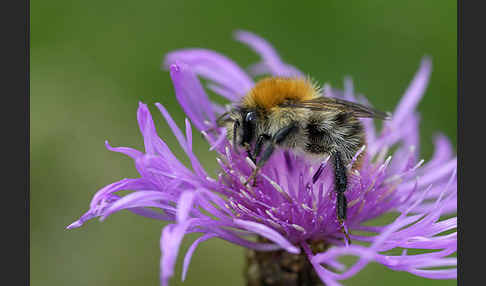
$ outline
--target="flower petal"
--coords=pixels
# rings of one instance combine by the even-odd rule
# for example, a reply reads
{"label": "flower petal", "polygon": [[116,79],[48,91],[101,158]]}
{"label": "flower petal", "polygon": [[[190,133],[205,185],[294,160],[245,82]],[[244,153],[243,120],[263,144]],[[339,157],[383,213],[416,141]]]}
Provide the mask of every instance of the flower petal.
{"label": "flower petal", "polygon": [[425,57],[422,61],[420,67],[415,76],[411,84],[410,84],[400,102],[394,112],[390,125],[394,126],[398,128],[402,125],[409,114],[413,114],[418,103],[424,94],[429,80],[432,69],[431,58]]}
{"label": "flower petal", "polygon": [[262,236],[278,244],[287,251],[291,253],[298,254],[300,253],[300,249],[291,244],[291,243],[280,234],[274,230],[262,224],[251,221],[238,219],[234,219],[234,222],[238,225],[246,229]]}
{"label": "flower petal", "polygon": [[166,157],[170,160],[177,160],[163,140],[162,141],[157,134],[153,120],[147,105],[140,102],[139,107],[137,111],[137,117],[139,125],[140,130],[143,136],[144,140],[145,149],[147,154],[154,154]]}
{"label": "flower petal", "polygon": [[[211,103],[199,80],[189,66],[181,62],[177,62],[170,65],[170,73],[174,87],[176,96],[178,101],[184,110],[187,116],[188,116],[200,131],[205,130],[210,126],[215,126],[216,117]],[[207,121],[211,124],[208,127]]]}
{"label": "flower petal", "polygon": [[186,253],[186,254],[184,258],[182,276],[182,281],[185,281],[186,276],[191,259],[194,252],[197,247],[200,243],[205,241],[216,236],[215,234],[206,234],[202,236],[195,240]]}
{"label": "flower petal", "polygon": [[166,55],[164,65],[168,68],[171,64],[180,63],[184,63],[188,65],[195,74],[206,78],[217,84],[222,86],[227,89],[232,91],[232,97],[227,99],[233,101],[237,100],[252,88],[253,84],[252,80],[241,68],[228,58],[220,54],[213,51],[202,49],[186,49],[184,50],[175,51]]}
{"label": "flower petal", "polygon": [[194,191],[184,191],[179,198],[177,205],[177,223],[181,223],[187,220],[191,211],[196,194]]}
{"label": "flower petal", "polygon": [[442,134],[438,134],[434,139],[434,153],[431,159],[424,165],[424,169],[431,170],[434,168],[439,166],[454,157],[453,153],[453,149],[451,144],[448,138]]}
{"label": "flower petal", "polygon": [[141,207],[158,207],[162,209],[173,209],[167,202],[174,201],[174,197],[168,193],[157,191],[139,191],[132,193],[125,196],[113,203],[103,212],[102,217],[103,220],[110,215],[115,212],[119,211],[123,209]]}
{"label": "flower petal", "polygon": [[255,34],[245,31],[240,30],[235,32],[235,38],[239,41],[247,45],[260,55],[262,58],[262,62],[258,64],[258,68],[253,68],[254,71],[259,75],[267,73],[274,75],[283,76],[301,76],[304,74],[296,68],[283,62],[275,50],[267,41],[260,37]]}
{"label": "flower petal", "polygon": [[90,204],[90,208],[96,208],[100,203],[104,199],[111,194],[123,190],[150,190],[155,186],[142,177],[137,179],[124,179],[106,186],[100,190],[94,195]]}
{"label": "flower petal", "polygon": [[[176,137],[180,145],[183,149],[190,160],[193,168],[196,173],[201,177],[206,178],[207,174],[204,170],[198,159],[192,151],[191,147],[188,141],[184,137],[181,131],[168,112],[160,103],[156,103],[156,105],[166,120],[173,133]],[[189,128],[188,132],[190,132],[190,126],[188,122],[186,122],[186,127]]]}
{"label": "flower petal", "polygon": [[109,143],[107,139],[105,142],[105,144],[106,148],[111,151],[121,153],[126,155],[130,157],[135,160],[139,157],[143,155],[143,153],[135,149],[126,147],[112,147]]}
{"label": "flower petal", "polygon": [[167,226],[163,229],[160,243],[162,255],[161,260],[161,284],[164,286],[168,286],[169,279],[173,276],[174,272],[174,268],[178,253],[181,242],[187,230],[191,223],[191,220],[187,220],[181,224],[172,224]]}

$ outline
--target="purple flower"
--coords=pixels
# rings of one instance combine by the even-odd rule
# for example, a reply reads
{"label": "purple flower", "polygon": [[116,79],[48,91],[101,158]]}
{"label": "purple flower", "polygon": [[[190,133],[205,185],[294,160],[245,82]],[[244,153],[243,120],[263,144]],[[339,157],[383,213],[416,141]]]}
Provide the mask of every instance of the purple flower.
{"label": "purple flower", "polygon": [[[372,119],[362,119],[366,132],[366,146],[359,151],[364,157],[361,167],[350,175],[346,196],[349,204],[346,226],[354,244],[347,246],[337,219],[332,167],[325,161],[319,164],[313,164],[290,152],[276,151],[259,174],[259,184],[254,187],[244,184],[255,166],[244,152],[236,153],[227,140],[224,130],[216,127],[216,117],[231,106],[222,106],[210,101],[197,76],[207,79],[207,88],[235,103],[255,84],[252,76],[269,75],[303,75],[298,69],[282,61],[274,50],[266,41],[251,33],[240,31],[235,34],[237,40],[246,44],[261,55],[261,61],[251,66],[248,73],[224,56],[212,51],[201,49],[180,50],[167,54],[164,66],[169,68],[177,99],[190,120],[186,119],[184,132],[180,130],[162,104],[156,104],[190,161],[190,168],[181,163],[157,134],[150,112],[145,104],[140,103],[137,116],[145,147],[144,152],[124,147],[112,147],[106,142],[108,150],[122,153],[132,158],[141,177],[118,181],[103,188],[94,195],[89,210],[68,228],[80,227],[87,220],[98,216],[102,220],[114,213],[125,209],[142,216],[170,222],[162,231],[161,243],[161,283],[166,286],[173,272],[180,244],[186,233],[202,233],[185,254],[182,280],[185,278],[192,255],[199,243],[215,237],[258,251],[274,251],[279,250],[306,256],[321,280],[327,285],[339,285],[338,281],[351,277],[371,262],[380,263],[389,268],[433,279],[453,279],[457,277],[457,259],[453,256],[457,246],[457,224],[456,209],[457,199],[456,158],[450,142],[442,135],[436,136],[434,156],[426,163],[418,159],[419,117],[415,109],[425,91],[431,71],[431,62],[427,58],[423,60],[417,73],[394,112],[391,120],[385,122],[381,132],[376,132]],[[190,121],[204,135],[218,155],[216,159],[220,167],[217,178],[210,177],[192,150],[192,129]],[[324,86],[327,95],[368,104],[363,96],[355,95],[351,81],[346,79],[344,91]],[[386,213],[395,213],[394,219],[384,226],[370,226],[365,223]],[[338,262],[340,257],[349,255],[359,257],[356,263],[347,267]],[[325,242],[330,247],[322,253],[312,252],[312,242]],[[127,196],[117,195],[117,191],[132,190]],[[409,254],[408,249],[421,249],[420,254]],[[388,254],[394,249],[403,251],[398,255]]]}

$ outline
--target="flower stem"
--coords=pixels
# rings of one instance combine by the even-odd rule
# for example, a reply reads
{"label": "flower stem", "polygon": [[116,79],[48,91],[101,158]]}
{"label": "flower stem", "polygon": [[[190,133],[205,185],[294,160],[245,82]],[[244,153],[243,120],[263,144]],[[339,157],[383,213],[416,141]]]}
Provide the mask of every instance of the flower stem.
{"label": "flower stem", "polygon": [[[272,286],[276,285],[293,286],[322,286],[324,285],[316,273],[307,256],[303,251],[299,254],[293,254],[283,250],[264,252],[246,249],[246,266],[244,272],[247,286]],[[310,244],[313,250],[321,252],[329,247],[323,242]]]}

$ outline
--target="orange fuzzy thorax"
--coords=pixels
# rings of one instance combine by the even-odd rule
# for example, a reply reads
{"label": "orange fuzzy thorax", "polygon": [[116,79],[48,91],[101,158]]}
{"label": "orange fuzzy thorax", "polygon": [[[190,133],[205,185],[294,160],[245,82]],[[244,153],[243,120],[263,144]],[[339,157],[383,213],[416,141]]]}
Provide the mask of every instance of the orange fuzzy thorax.
{"label": "orange fuzzy thorax", "polygon": [[266,78],[258,82],[253,88],[245,97],[242,104],[246,107],[258,107],[267,110],[272,108],[287,101],[299,101],[308,100],[317,97],[319,94],[318,88],[309,80],[304,78],[283,78],[274,77],[270,78]]}

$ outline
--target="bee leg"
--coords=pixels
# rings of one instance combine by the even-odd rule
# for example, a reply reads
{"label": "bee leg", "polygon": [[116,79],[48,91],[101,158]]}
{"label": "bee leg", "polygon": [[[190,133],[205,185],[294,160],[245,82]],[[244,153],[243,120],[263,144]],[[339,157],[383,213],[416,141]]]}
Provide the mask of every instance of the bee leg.
{"label": "bee leg", "polygon": [[256,142],[254,153],[254,158],[256,159],[260,154],[262,150],[264,144],[271,139],[271,136],[267,134],[260,134]]}
{"label": "bee leg", "polygon": [[233,147],[234,151],[238,154],[237,137],[237,131],[239,127],[240,124],[239,121],[235,121],[233,127]]}
{"label": "bee leg", "polygon": [[247,155],[251,160],[253,163],[256,163],[256,159],[253,155],[250,149],[251,148],[247,148]]}
{"label": "bee leg", "polygon": [[245,142],[244,147],[247,153],[247,155],[251,160],[254,163],[256,163],[256,156],[255,158],[251,151],[251,148],[250,144],[246,143]]}
{"label": "bee leg", "polygon": [[351,242],[348,232],[344,228],[344,221],[346,218],[347,205],[347,201],[344,193],[347,187],[347,178],[346,169],[341,157],[339,150],[333,156],[334,161],[335,177],[335,190],[337,193],[337,217],[340,224],[343,232],[346,238],[349,243]]}
{"label": "bee leg", "polygon": [[324,169],[324,165],[325,164],[321,163],[318,169],[314,174],[312,180],[313,184],[315,184],[321,175]]}
{"label": "bee leg", "polygon": [[252,172],[252,174],[249,179],[245,182],[245,187],[252,178],[254,181],[253,185],[255,185],[255,178],[256,174],[261,167],[257,163],[257,159],[260,154],[264,144],[269,141],[270,141],[271,137],[270,135],[266,134],[261,134],[257,139],[255,146],[255,149],[253,155],[251,152],[249,145],[245,145],[248,146],[247,150],[248,156],[255,164],[256,165],[256,169]]}
{"label": "bee leg", "polygon": [[272,154],[275,148],[275,146],[272,142],[263,152],[262,156],[259,159],[256,164],[256,168],[254,170],[251,175],[245,183],[245,186],[251,181],[253,180],[253,186],[257,185],[256,184],[256,176],[258,172],[268,160]]}
{"label": "bee leg", "polygon": [[[291,134],[296,131],[298,127],[295,123],[294,123],[282,128],[276,132],[274,136],[270,138],[270,135],[263,135],[259,136],[255,150],[256,157],[262,151],[260,151],[265,142],[271,141],[269,145],[264,150],[262,155],[259,159],[256,164],[256,168],[248,179],[245,185],[247,185],[249,181],[253,180],[253,185],[256,186],[256,175],[260,169],[266,163],[273,153],[275,146],[281,143]],[[258,143],[259,140],[262,143]]]}
{"label": "bee leg", "polygon": [[224,125],[225,121],[229,120],[225,118],[225,117],[231,112],[227,111],[225,112],[219,116],[218,117],[216,120],[216,125],[220,127]]}
{"label": "bee leg", "polygon": [[257,157],[258,157],[261,152],[262,149],[264,144],[271,139],[271,136],[267,134],[261,134],[257,139],[255,146],[255,149],[253,153],[251,153],[251,148],[249,144],[246,144],[245,147],[247,151],[248,156],[252,161],[252,162],[256,164]]}
{"label": "bee leg", "polygon": [[225,117],[231,112],[228,111],[226,112],[225,112],[216,118],[216,126],[210,127],[202,131],[204,131],[208,133],[217,131],[217,130],[225,125],[225,123],[232,121],[231,119]]}

